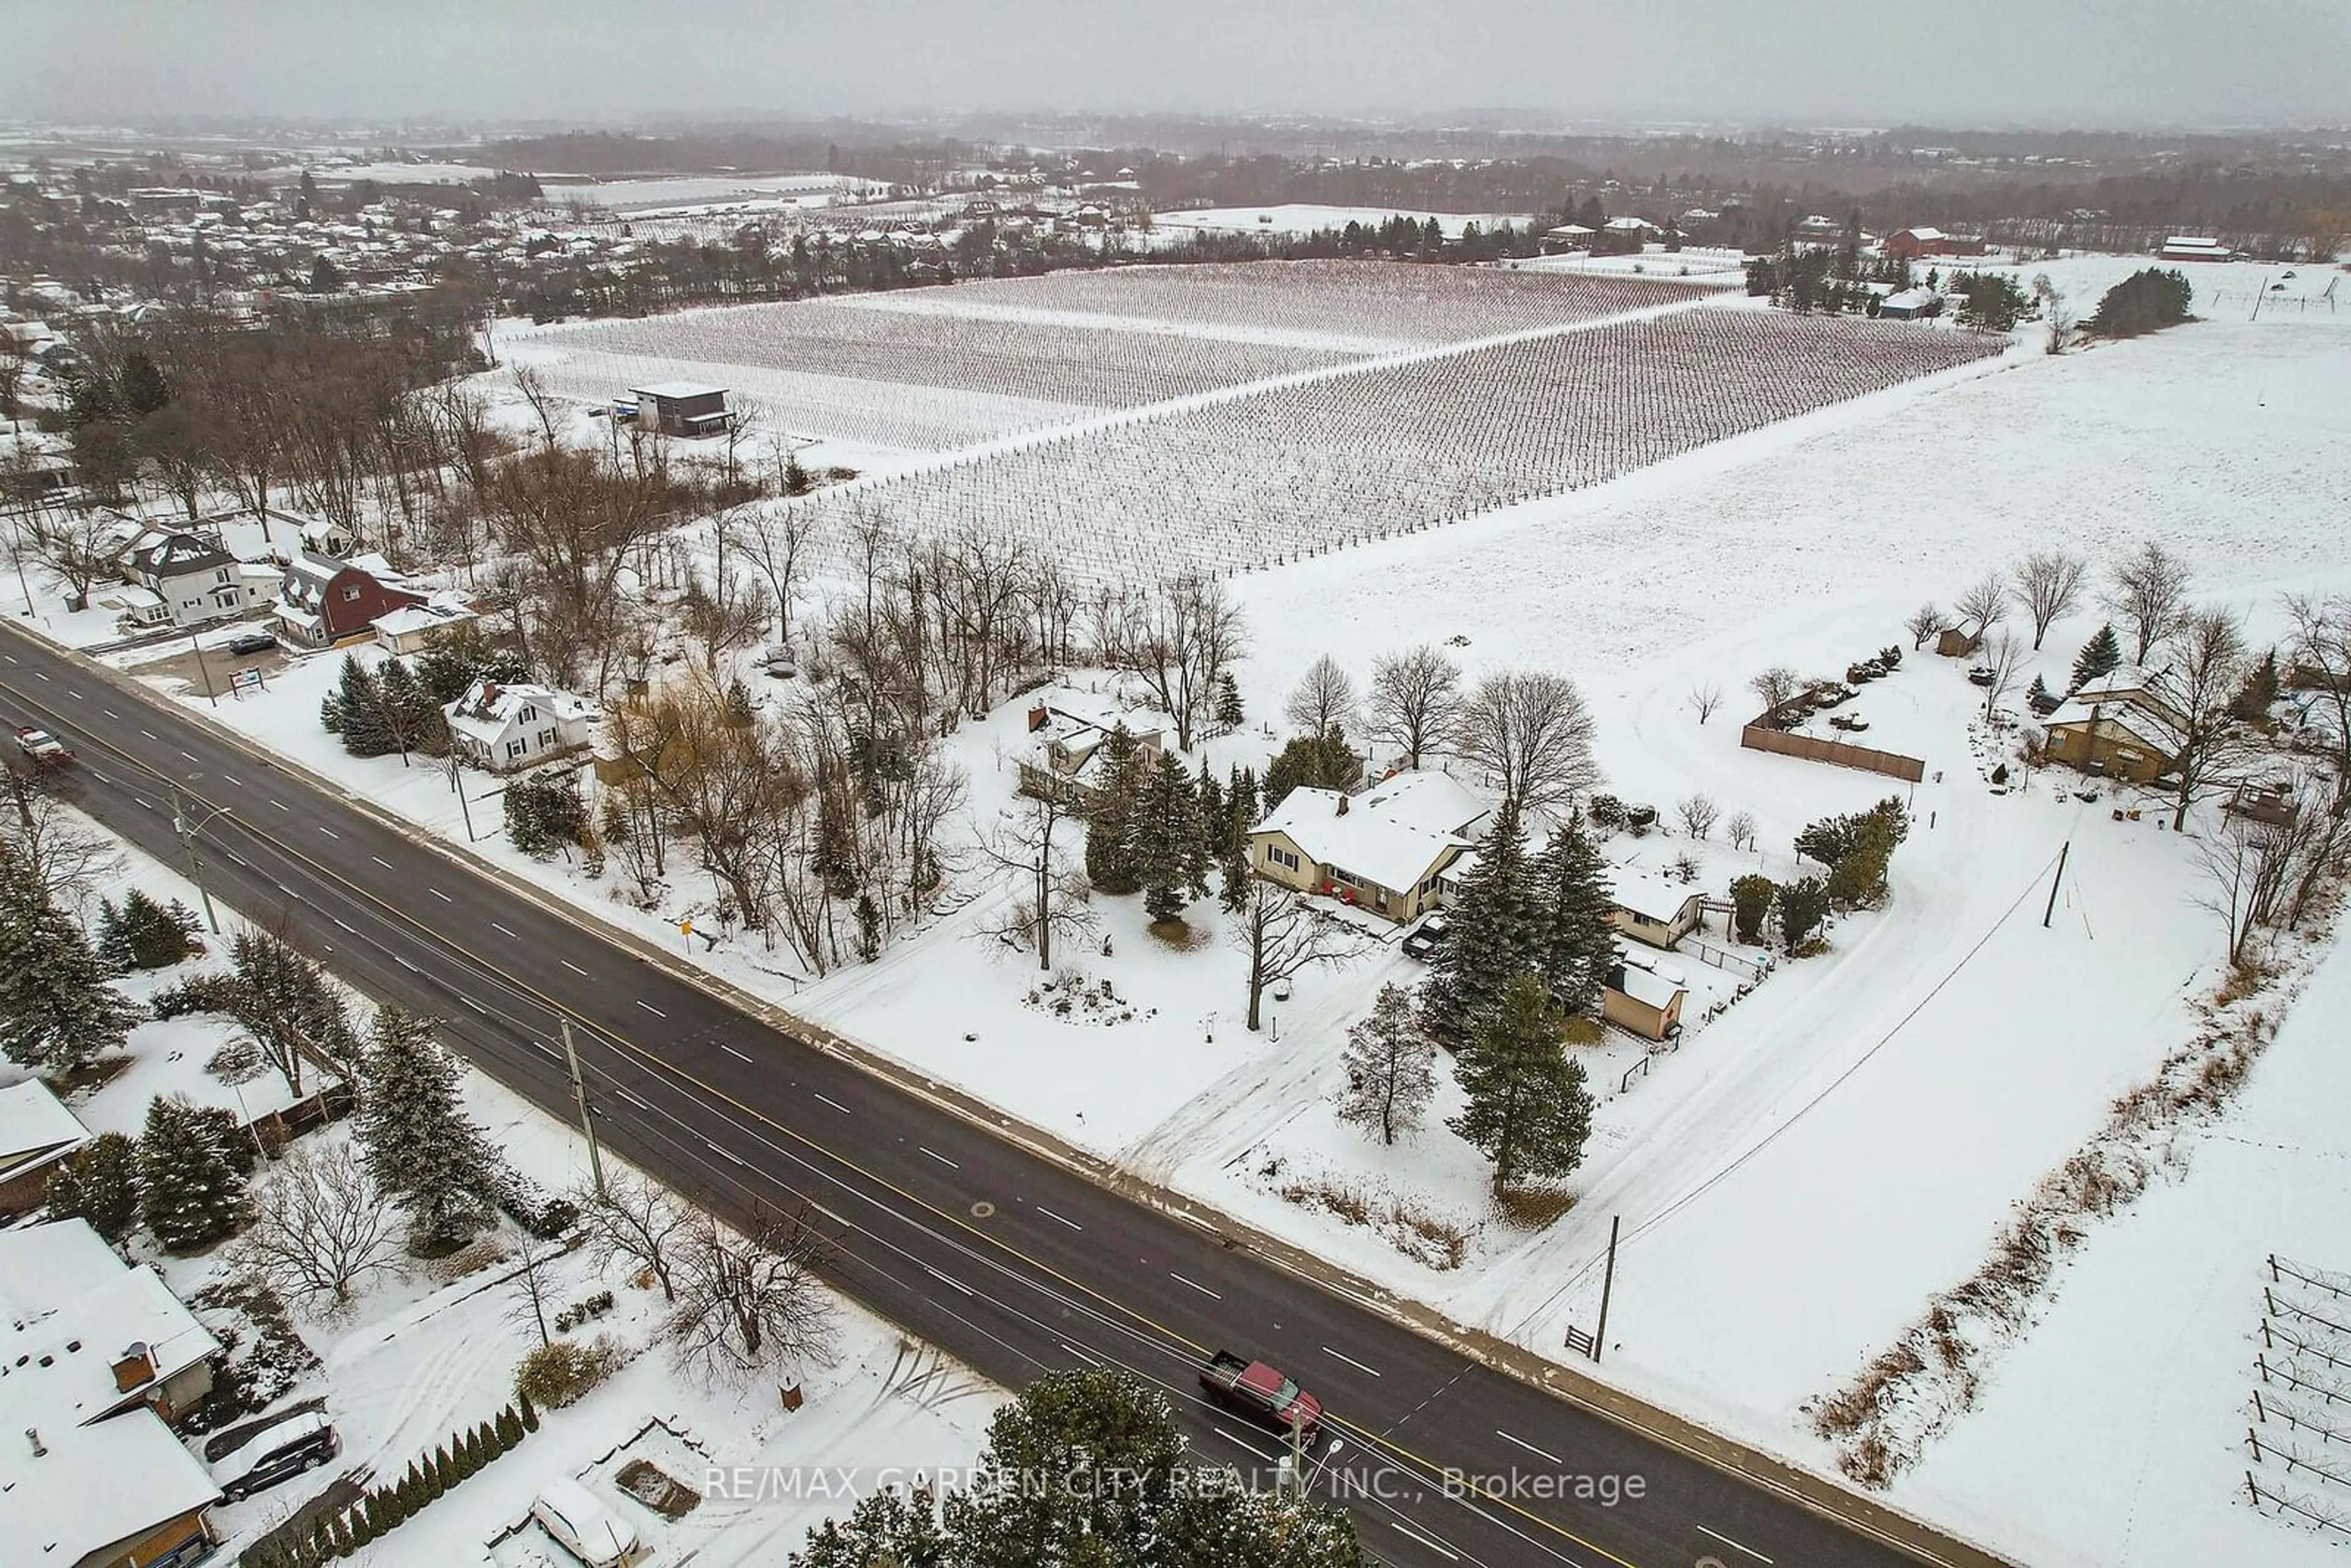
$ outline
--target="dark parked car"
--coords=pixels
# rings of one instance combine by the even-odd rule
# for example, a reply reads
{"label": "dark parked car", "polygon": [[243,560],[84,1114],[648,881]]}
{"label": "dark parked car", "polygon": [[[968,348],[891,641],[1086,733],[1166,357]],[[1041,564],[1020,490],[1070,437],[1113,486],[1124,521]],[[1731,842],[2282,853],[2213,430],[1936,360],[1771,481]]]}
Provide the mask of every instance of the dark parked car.
{"label": "dark parked car", "polygon": [[234,654],[251,654],[273,651],[279,645],[274,633],[257,631],[240,634],[225,643],[225,651]]}
{"label": "dark parked car", "polygon": [[1424,961],[1428,960],[1447,929],[1446,919],[1441,913],[1426,917],[1415,930],[1405,936],[1399,946],[1407,956]]}
{"label": "dark parked car", "polygon": [[331,1424],[322,1412],[309,1409],[261,1430],[211,1465],[210,1473],[227,1501],[235,1502],[291,1477],[325,1464],[339,1452],[339,1439]]}

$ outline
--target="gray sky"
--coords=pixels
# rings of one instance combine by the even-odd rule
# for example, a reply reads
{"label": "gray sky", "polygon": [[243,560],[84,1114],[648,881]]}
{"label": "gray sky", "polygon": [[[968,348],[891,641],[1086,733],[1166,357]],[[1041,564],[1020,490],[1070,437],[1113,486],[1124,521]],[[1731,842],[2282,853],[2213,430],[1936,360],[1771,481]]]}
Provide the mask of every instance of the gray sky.
{"label": "gray sky", "polygon": [[137,113],[602,120],[665,112],[872,113],[963,110],[1352,113],[1504,106],[1575,115],[1886,123],[2115,125],[2351,122],[2351,0],[0,0],[0,114],[60,119]]}

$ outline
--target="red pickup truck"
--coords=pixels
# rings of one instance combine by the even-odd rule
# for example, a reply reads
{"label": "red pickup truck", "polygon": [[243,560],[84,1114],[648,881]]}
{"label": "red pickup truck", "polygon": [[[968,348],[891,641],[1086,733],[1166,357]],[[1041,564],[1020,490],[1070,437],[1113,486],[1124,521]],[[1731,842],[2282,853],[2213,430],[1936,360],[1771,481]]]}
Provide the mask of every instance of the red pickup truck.
{"label": "red pickup truck", "polygon": [[71,761],[76,754],[47,732],[28,726],[16,728],[15,736],[21,751],[37,765],[49,767]]}
{"label": "red pickup truck", "polygon": [[1201,1369],[1198,1382],[1213,1400],[1287,1435],[1294,1430],[1303,1438],[1311,1440],[1316,1434],[1323,1412],[1320,1401],[1278,1370],[1263,1363],[1250,1362],[1220,1349]]}

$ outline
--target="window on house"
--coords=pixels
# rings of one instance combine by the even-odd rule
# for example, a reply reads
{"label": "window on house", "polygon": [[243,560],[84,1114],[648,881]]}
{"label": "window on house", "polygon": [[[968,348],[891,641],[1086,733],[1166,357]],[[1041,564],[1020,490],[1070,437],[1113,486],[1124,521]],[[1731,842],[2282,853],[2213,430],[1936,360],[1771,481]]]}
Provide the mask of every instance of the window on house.
{"label": "window on house", "polygon": [[360,589],[356,585],[346,585],[341,591],[341,598],[344,602],[357,602],[360,597]]}
{"label": "window on house", "polygon": [[541,748],[552,747],[557,742],[557,730],[550,728],[539,730],[538,743]]}
{"label": "window on house", "polygon": [[1279,865],[1294,872],[1300,868],[1300,858],[1294,853],[1281,849],[1270,842],[1265,847],[1268,863]]}
{"label": "window on house", "polygon": [[518,758],[524,754],[528,747],[528,741],[518,739],[507,744],[507,755],[509,759]]}
{"label": "window on house", "polygon": [[518,716],[519,721],[525,723],[534,722],[537,716],[535,706],[526,706],[520,712]]}
{"label": "window on house", "polygon": [[231,574],[227,568],[216,569],[215,577],[216,582],[224,584],[228,583],[231,579]]}

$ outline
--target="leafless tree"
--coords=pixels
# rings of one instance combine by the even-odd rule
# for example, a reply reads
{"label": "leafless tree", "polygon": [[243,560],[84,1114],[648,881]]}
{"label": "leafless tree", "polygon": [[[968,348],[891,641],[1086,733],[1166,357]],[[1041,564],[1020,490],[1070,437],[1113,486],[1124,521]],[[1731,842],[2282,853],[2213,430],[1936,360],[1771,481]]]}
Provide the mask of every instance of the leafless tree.
{"label": "leafless tree", "polygon": [[513,1256],[517,1267],[508,1281],[516,1291],[509,1317],[534,1329],[543,1348],[552,1342],[548,1324],[549,1301],[558,1287],[550,1266],[561,1253],[559,1249],[525,1232]]}
{"label": "leafless tree", "polygon": [[87,610],[91,587],[116,575],[112,516],[99,509],[35,503],[19,514],[14,543],[20,561],[30,559],[47,567],[65,587],[69,610]]}
{"label": "leafless tree", "polygon": [[2232,967],[2241,967],[2255,927],[2263,853],[2257,827],[2233,815],[2199,841],[2195,852],[2204,879],[2202,890],[2191,896],[2197,906],[2210,911],[2223,922],[2228,960]]}
{"label": "leafless tree", "polygon": [[1688,695],[1688,702],[1698,714],[1699,723],[1703,727],[1723,700],[1725,693],[1718,684],[1706,683],[1692,687]]}
{"label": "leafless tree", "polygon": [[88,903],[99,883],[114,874],[123,863],[115,841],[89,827],[80,814],[57,797],[49,781],[30,764],[11,759],[0,763],[0,782],[7,789],[9,811],[0,818],[0,847],[22,862],[31,880],[44,890],[50,903],[62,909],[78,911]]}
{"label": "leafless tree", "polygon": [[1914,650],[1922,649],[1928,640],[1938,636],[1949,624],[1946,615],[1938,606],[1930,601],[1923,604],[1912,613],[1905,623],[1905,629],[1912,637]]}
{"label": "leafless tree", "polygon": [[1325,653],[1315,660],[1290,694],[1284,711],[1297,732],[1311,737],[1323,736],[1335,727],[1344,729],[1353,722],[1358,703],[1353,680],[1333,657]]}
{"label": "leafless tree", "polygon": [[705,667],[716,674],[728,652],[745,645],[765,632],[775,612],[766,587],[755,582],[740,592],[714,596],[696,577],[691,579],[677,609],[681,629],[690,640],[704,646]]}
{"label": "leafless tree", "polygon": [[2040,274],[2033,280],[2031,291],[2043,308],[2046,351],[2052,355],[2062,354],[2072,341],[2075,325],[2074,314],[2064,297],[2046,274]]}
{"label": "leafless tree", "polygon": [[1019,890],[999,919],[983,928],[983,934],[1029,946],[1037,953],[1040,971],[1051,972],[1057,943],[1091,936],[1099,925],[1083,870],[1071,852],[1064,831],[1072,839],[1082,831],[1082,818],[1071,804],[1057,798],[1023,795],[1001,819],[994,831],[979,835],[979,852],[984,859],[1016,878]]}
{"label": "leafless tree", "polygon": [[0,333],[0,421],[13,422],[20,417],[19,389],[29,364],[29,358],[24,346],[12,335]]}
{"label": "leafless tree", "polygon": [[675,1366],[715,1385],[742,1385],[767,1374],[826,1359],[834,1338],[837,1318],[832,1298],[816,1271],[829,1247],[821,1234],[796,1216],[758,1215],[748,1234],[739,1234],[705,1211],[695,1210],[681,1240],[677,1300],[664,1328]]}
{"label": "leafless tree", "polygon": [[396,1273],[400,1268],[402,1212],[379,1191],[351,1144],[345,1142],[317,1148],[297,1147],[267,1172],[253,1195],[254,1218],[231,1254],[234,1263],[292,1299],[324,1303],[330,1312],[347,1308],[359,1284],[376,1273]]}
{"label": "leafless tree", "polygon": [[509,371],[515,386],[539,429],[546,451],[552,454],[559,444],[557,431],[558,402],[537,370],[520,365],[512,365]]}
{"label": "leafless tree", "polygon": [[1575,684],[1566,676],[1541,671],[1507,671],[1485,676],[1462,710],[1453,747],[1458,757],[1489,773],[1502,793],[1517,800],[1522,812],[1565,807],[1599,782],[1600,774],[1593,751],[1595,724]]}
{"label": "leafless tree", "polygon": [[1112,666],[1140,679],[1176,725],[1177,748],[1187,751],[1213,715],[1218,679],[1238,658],[1247,645],[1241,612],[1217,579],[1186,574],[1126,598],[1120,606],[1103,653]]}
{"label": "leafless tree", "polygon": [[1685,828],[1692,838],[1704,840],[1708,837],[1718,818],[1719,809],[1709,798],[1702,794],[1691,794],[1678,802],[1677,810]]}
{"label": "leafless tree", "polygon": [[1758,832],[1758,825],[1752,814],[1742,810],[1733,814],[1725,825],[1726,837],[1734,848],[1743,851],[1751,849]]}
{"label": "leafless tree", "polygon": [[2015,690],[2027,657],[2027,649],[2022,638],[2004,630],[1994,631],[1982,644],[1980,651],[1980,668],[1990,674],[1990,679],[1984,683],[1984,712],[1987,717],[1995,713],[1998,704]]}
{"label": "leafless tree", "polygon": [[1749,683],[1750,689],[1764,705],[1766,715],[1771,715],[1792,701],[1802,691],[1802,684],[1793,669],[1784,665],[1775,665],[1760,672]]}
{"label": "leafless tree", "polygon": [[2169,638],[2179,627],[2187,612],[2189,574],[2185,563],[2151,539],[2117,564],[2105,601],[2108,609],[2126,627],[2134,643],[2133,664],[2145,665],[2154,649]]}
{"label": "leafless tree", "polygon": [[2172,656],[2162,672],[2149,682],[2154,693],[2173,708],[2179,720],[2174,762],[2175,831],[2184,831],[2188,813],[2197,798],[2224,777],[2247,750],[2243,728],[2231,710],[2250,665],[2240,621],[2233,614],[2217,610],[2187,612],[2179,619]]}
{"label": "leafless tree", "polygon": [[573,1195],[590,1260],[601,1269],[622,1260],[653,1275],[668,1302],[675,1303],[678,1256],[693,1222],[693,1212],[663,1185],[623,1169],[609,1172],[601,1195],[586,1186]]}
{"label": "leafless tree", "polygon": [[2296,629],[2289,677],[2294,685],[2313,693],[2324,709],[2337,772],[2338,789],[2351,782],[2351,596],[2289,596],[2284,602]]}
{"label": "leafless tree", "polygon": [[1955,610],[1959,618],[1959,629],[1971,637],[1980,637],[2005,616],[2010,602],[2006,586],[1998,572],[1989,572],[1967,589],[1955,602]]}
{"label": "leafless tree", "polygon": [[2305,917],[2318,906],[2322,894],[2351,873],[2351,805],[2342,792],[2340,777],[2330,783],[2306,771],[2296,780],[2290,795],[2294,812],[2281,833],[2285,863],[2279,878],[2274,918],[2288,930],[2299,930]]}
{"label": "leafless tree", "polygon": [[1310,905],[1290,890],[1259,879],[1251,883],[1245,901],[1228,926],[1228,941],[1246,960],[1248,978],[1247,1028],[1254,1032],[1261,1029],[1261,1002],[1265,989],[1316,966],[1344,963],[1361,948],[1360,935],[1343,922]]}
{"label": "leafless tree", "polygon": [[1425,643],[1404,653],[1376,660],[1369,687],[1370,736],[1404,752],[1407,768],[1419,768],[1425,757],[1443,745],[1457,726],[1462,702],[1460,666],[1434,647]]}
{"label": "leafless tree", "polygon": [[516,557],[520,603],[517,620],[525,622],[532,663],[562,680],[590,679],[599,695],[611,685],[614,664],[625,647],[629,604],[620,591],[622,573],[636,564],[666,521],[667,483],[657,476],[614,472],[593,452],[556,449],[517,456],[494,465],[478,502],[497,544]]}
{"label": "leafless tree", "polygon": [[2088,561],[2077,555],[2054,549],[2029,553],[2014,570],[2015,592],[2032,626],[2032,651],[2040,651],[2049,626],[2078,606],[2088,570]]}

